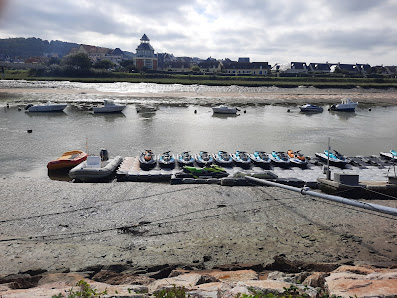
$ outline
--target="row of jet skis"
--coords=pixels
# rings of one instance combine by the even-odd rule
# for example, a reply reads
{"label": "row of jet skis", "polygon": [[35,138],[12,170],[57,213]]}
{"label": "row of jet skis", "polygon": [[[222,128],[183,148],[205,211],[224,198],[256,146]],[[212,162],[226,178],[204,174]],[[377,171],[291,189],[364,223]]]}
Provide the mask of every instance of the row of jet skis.
{"label": "row of jet skis", "polygon": [[251,154],[244,151],[237,151],[231,154],[225,151],[219,151],[215,154],[211,154],[205,151],[201,151],[196,155],[192,155],[188,152],[184,152],[175,156],[168,151],[158,156],[154,154],[151,150],[146,150],[140,154],[139,159],[140,167],[145,170],[153,169],[157,164],[163,168],[173,168],[177,162],[181,167],[186,166],[193,166],[194,163],[201,167],[205,167],[212,164],[216,164],[225,167],[239,166],[244,168],[248,167],[252,164],[265,167],[272,163],[279,166],[286,167],[293,165],[302,167],[306,167],[308,162],[305,156],[298,151],[289,150],[286,152],[279,152],[275,151],[268,153],[261,151],[255,151]]}

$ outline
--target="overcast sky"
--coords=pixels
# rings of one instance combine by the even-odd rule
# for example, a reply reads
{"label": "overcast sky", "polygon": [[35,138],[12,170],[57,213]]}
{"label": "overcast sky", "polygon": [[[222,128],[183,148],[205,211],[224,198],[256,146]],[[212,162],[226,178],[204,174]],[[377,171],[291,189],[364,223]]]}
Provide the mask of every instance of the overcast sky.
{"label": "overcast sky", "polygon": [[250,57],[252,61],[263,61],[273,64],[293,61],[314,62],[368,63],[372,65],[397,65],[397,0],[150,0],[8,0],[5,7],[1,8],[0,38],[19,37],[35,37],[47,40],[58,40],[114,48],[118,47],[124,50],[134,52],[145,32],[156,52],[172,53],[177,56],[228,58],[235,60],[239,57]]}

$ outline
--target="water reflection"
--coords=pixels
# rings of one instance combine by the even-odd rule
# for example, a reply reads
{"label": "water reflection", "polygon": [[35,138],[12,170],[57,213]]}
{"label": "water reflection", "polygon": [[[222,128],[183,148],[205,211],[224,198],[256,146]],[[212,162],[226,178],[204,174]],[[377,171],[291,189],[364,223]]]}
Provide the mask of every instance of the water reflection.
{"label": "water reflection", "polygon": [[216,118],[225,119],[230,118],[234,118],[238,116],[240,116],[240,114],[224,114],[214,113],[213,112],[212,117]]}
{"label": "water reflection", "polygon": [[35,116],[42,117],[53,118],[60,117],[64,117],[68,115],[63,111],[57,111],[55,112],[28,112],[24,113],[26,114],[30,117],[37,117]]}
{"label": "water reflection", "polygon": [[355,112],[351,112],[335,111],[330,111],[329,110],[330,114],[335,115],[340,119],[343,120],[347,120],[352,118],[356,116],[356,114]]}
{"label": "water reflection", "polygon": [[125,114],[121,113],[96,113],[90,112],[90,114],[94,117],[102,118],[106,120],[104,121],[111,122],[112,122],[116,120],[117,119],[121,118],[125,118],[126,117]]}

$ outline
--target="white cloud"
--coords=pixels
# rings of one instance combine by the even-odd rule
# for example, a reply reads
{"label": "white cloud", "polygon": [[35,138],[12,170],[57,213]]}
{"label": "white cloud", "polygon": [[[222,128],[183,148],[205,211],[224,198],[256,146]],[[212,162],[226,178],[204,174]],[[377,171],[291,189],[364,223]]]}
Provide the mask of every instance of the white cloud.
{"label": "white cloud", "polygon": [[136,0],[67,0],[54,2],[53,0],[9,0],[7,9],[0,24],[0,37],[37,37],[49,40],[54,39],[114,48],[119,47],[124,50],[135,51],[141,36],[146,33],[156,51],[173,53],[178,56],[191,56],[225,58],[251,57],[251,61],[286,62],[295,60],[309,62],[339,61],[344,63],[397,64],[397,57],[395,49],[397,45],[397,30],[394,19],[397,14],[397,2],[392,0],[318,0],[314,1],[274,0],[196,0],[192,1],[176,0],[152,0],[148,1]]}

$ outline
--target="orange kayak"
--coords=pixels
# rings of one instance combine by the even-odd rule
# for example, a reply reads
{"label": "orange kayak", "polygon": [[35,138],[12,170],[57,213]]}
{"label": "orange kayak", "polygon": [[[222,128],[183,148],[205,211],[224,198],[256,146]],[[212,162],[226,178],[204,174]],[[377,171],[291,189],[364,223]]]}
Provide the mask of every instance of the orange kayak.
{"label": "orange kayak", "polygon": [[88,154],[84,152],[79,150],[74,150],[76,151],[71,151],[65,152],[62,156],[55,160],[48,163],[47,166],[48,170],[65,169],[74,167],[87,159]]}

